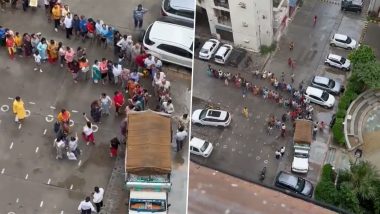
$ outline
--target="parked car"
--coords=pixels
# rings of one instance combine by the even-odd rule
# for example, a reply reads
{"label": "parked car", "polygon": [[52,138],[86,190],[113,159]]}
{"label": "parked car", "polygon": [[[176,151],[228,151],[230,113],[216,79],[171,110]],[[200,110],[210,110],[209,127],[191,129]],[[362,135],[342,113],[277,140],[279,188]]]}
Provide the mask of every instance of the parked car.
{"label": "parked car", "polygon": [[333,54],[330,54],[326,57],[325,64],[331,66],[331,67],[335,67],[346,71],[349,71],[351,67],[351,61],[341,56]]}
{"label": "parked car", "polygon": [[348,11],[360,13],[362,12],[363,2],[363,0],[342,0],[341,6],[341,10],[344,11]]}
{"label": "parked car", "polygon": [[312,183],[309,181],[302,178],[286,172],[282,171],[280,171],[277,176],[275,182],[275,186],[289,190],[298,194],[300,194],[307,197],[312,197],[314,188]]}
{"label": "parked car", "polygon": [[148,27],[144,36],[143,41],[143,46],[147,53],[151,53],[159,58],[164,61],[182,66],[189,68],[192,68],[194,34],[193,32],[193,28],[188,25],[182,24],[181,21],[176,22],[171,19],[160,19],[163,20],[169,20],[167,21],[156,21]]}
{"label": "parked car", "polygon": [[335,35],[331,38],[330,45],[330,46],[337,47],[345,48],[346,49],[351,50],[357,48],[357,42],[353,39],[346,35],[340,34],[333,34]]}
{"label": "parked car", "polygon": [[231,116],[229,112],[223,110],[207,109],[198,109],[193,112],[192,117],[192,123],[196,125],[205,125],[221,127],[226,127],[230,124],[231,120]]}
{"label": "parked car", "polygon": [[233,49],[233,47],[232,46],[228,44],[225,44],[220,47],[215,55],[215,62],[222,64],[225,64],[231,53]]}
{"label": "parked car", "polygon": [[161,12],[163,16],[167,16],[186,21],[188,21],[193,23],[194,21],[194,17],[195,9],[194,0],[162,0]]}
{"label": "parked car", "polygon": [[312,102],[320,105],[326,108],[331,108],[334,106],[335,102],[335,97],[327,92],[321,89],[309,86],[306,90],[304,96]]}
{"label": "parked car", "polygon": [[213,149],[213,145],[209,142],[196,137],[193,137],[190,141],[190,153],[193,154],[205,157],[205,158],[209,157]]}
{"label": "parked car", "polygon": [[320,76],[315,76],[312,78],[311,85],[314,87],[322,89],[333,94],[338,95],[341,91],[341,84],[338,82],[332,79],[326,77]]}
{"label": "parked car", "polygon": [[214,39],[209,39],[209,40],[205,42],[205,43],[202,47],[199,53],[199,58],[206,60],[209,60],[212,56],[217,50],[220,44],[220,42],[218,40]]}

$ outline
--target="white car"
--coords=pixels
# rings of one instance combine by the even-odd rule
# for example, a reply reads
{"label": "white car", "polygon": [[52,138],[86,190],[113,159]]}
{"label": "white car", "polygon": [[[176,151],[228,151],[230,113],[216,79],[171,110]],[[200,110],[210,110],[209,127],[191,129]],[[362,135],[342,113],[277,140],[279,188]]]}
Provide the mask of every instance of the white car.
{"label": "white car", "polygon": [[206,141],[195,137],[193,137],[190,142],[190,153],[197,155],[198,155],[202,156],[206,158],[209,157],[213,149],[213,145],[209,142]]}
{"label": "white car", "polygon": [[309,102],[312,102],[320,105],[326,108],[331,108],[334,106],[335,102],[335,97],[327,92],[323,90],[314,87],[308,86],[305,93],[305,97],[311,101]]}
{"label": "white car", "polygon": [[341,56],[333,54],[329,54],[326,58],[325,60],[325,64],[331,66],[331,67],[335,67],[346,71],[349,71],[351,66],[350,60],[347,59]]}
{"label": "white car", "polygon": [[309,151],[305,150],[296,150],[294,156],[291,169],[294,172],[299,173],[303,173],[303,174],[308,172],[309,166],[308,160],[309,156]]}
{"label": "white car", "polygon": [[192,117],[192,123],[196,125],[205,125],[221,127],[226,127],[230,124],[231,120],[231,115],[227,111],[211,109],[198,109],[193,112]]}
{"label": "white car", "polygon": [[168,16],[177,19],[192,22],[194,22],[195,7],[194,0],[162,0],[161,12],[163,16]]}
{"label": "white car", "polygon": [[199,57],[200,59],[209,60],[212,56],[217,50],[220,44],[220,42],[218,40],[214,39],[209,39],[209,40],[205,42],[205,43],[202,47],[199,53]]}
{"label": "white car", "polygon": [[357,48],[357,42],[353,39],[346,35],[340,34],[336,34],[331,38],[330,45],[330,46],[337,47],[345,48],[346,49],[351,50]]}
{"label": "white car", "polygon": [[226,64],[225,63],[230,55],[233,49],[233,47],[232,46],[228,44],[225,44],[220,47],[215,55],[215,62],[222,64]]}

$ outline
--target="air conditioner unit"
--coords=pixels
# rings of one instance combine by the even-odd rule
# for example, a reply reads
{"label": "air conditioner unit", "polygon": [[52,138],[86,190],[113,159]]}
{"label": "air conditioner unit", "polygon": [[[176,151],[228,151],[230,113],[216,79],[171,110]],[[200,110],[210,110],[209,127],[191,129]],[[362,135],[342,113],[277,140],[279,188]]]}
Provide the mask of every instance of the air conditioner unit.
{"label": "air conditioner unit", "polygon": [[241,8],[245,9],[246,8],[246,4],[243,2],[239,2],[238,4]]}
{"label": "air conditioner unit", "polygon": [[248,27],[248,24],[246,22],[242,22],[243,27]]}

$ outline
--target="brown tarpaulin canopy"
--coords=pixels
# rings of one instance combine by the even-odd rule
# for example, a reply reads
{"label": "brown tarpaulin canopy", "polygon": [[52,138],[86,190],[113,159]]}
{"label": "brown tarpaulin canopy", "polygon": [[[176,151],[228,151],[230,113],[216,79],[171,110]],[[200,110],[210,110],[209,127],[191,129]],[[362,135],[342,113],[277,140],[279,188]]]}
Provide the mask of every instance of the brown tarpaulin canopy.
{"label": "brown tarpaulin canopy", "polygon": [[308,120],[296,120],[296,123],[294,135],[294,143],[309,144],[311,144],[312,140],[312,122]]}
{"label": "brown tarpaulin canopy", "polygon": [[169,116],[148,110],[143,112],[133,112],[128,115],[128,130],[125,166],[126,172],[138,175],[148,175],[167,174],[171,172],[171,119]]}

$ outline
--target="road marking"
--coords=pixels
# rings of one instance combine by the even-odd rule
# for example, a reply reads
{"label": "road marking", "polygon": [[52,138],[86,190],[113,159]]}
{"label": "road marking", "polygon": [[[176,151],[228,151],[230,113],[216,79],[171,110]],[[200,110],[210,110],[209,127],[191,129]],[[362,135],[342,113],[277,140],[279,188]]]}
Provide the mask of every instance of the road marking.
{"label": "road marking", "polygon": [[76,110],[72,110],[73,113],[78,113],[78,111]]}
{"label": "road marking", "polygon": [[18,129],[21,129],[22,125],[20,122]]}
{"label": "road marking", "polygon": [[81,160],[79,160],[78,165],[79,167],[81,164]]}
{"label": "road marking", "polygon": [[31,115],[31,111],[29,110],[25,110],[26,114],[25,113],[25,117],[29,117]]}
{"label": "road marking", "polygon": [[238,187],[238,185],[236,184],[231,184],[232,187]]}
{"label": "road marking", "polygon": [[1,172],[1,174],[4,174],[5,170],[5,168],[3,168]]}
{"label": "road marking", "polygon": [[53,115],[47,115],[45,118],[46,121],[48,122],[52,122],[54,119]]}
{"label": "road marking", "polygon": [[54,106],[50,106],[50,108],[55,110],[56,108]]}
{"label": "road marking", "polygon": [[262,157],[258,156],[257,155],[256,160],[260,160],[261,158]]}
{"label": "road marking", "polygon": [[26,181],[28,178],[28,174],[26,174],[25,179]]}
{"label": "road marking", "polygon": [[7,112],[9,110],[9,106],[7,105],[2,105],[1,108],[2,113],[3,112]]}
{"label": "road marking", "polygon": [[16,201],[17,204],[19,202],[19,198],[17,198]]}
{"label": "road marking", "polygon": [[15,98],[9,97],[8,98],[9,100],[13,100]]}
{"label": "road marking", "polygon": [[267,164],[268,164],[268,160],[264,160],[264,163]]}
{"label": "road marking", "polygon": [[263,204],[267,204],[267,201],[265,200],[262,201]]}
{"label": "road marking", "polygon": [[51,181],[51,179],[49,177],[47,184],[50,185]]}
{"label": "road marking", "polygon": [[75,124],[73,120],[70,119],[69,124],[70,127],[74,126],[74,124]]}
{"label": "road marking", "polygon": [[47,129],[45,129],[43,133],[43,135],[46,135]]}
{"label": "road marking", "polygon": [[37,104],[34,102],[29,102],[29,104],[33,105]]}
{"label": "road marking", "polygon": [[73,184],[71,184],[70,189],[71,191],[73,188]]}
{"label": "road marking", "polygon": [[13,142],[11,142],[9,149],[11,150],[13,147]]}
{"label": "road marking", "polygon": [[281,202],[281,207],[286,207],[286,205],[282,203]]}
{"label": "road marking", "polygon": [[42,207],[44,203],[43,200],[42,202],[41,200],[40,207]]}
{"label": "road marking", "polygon": [[64,213],[63,209],[60,213],[60,214],[64,214]]}
{"label": "road marking", "polygon": [[39,147],[36,147],[35,152],[36,153],[38,153]]}

